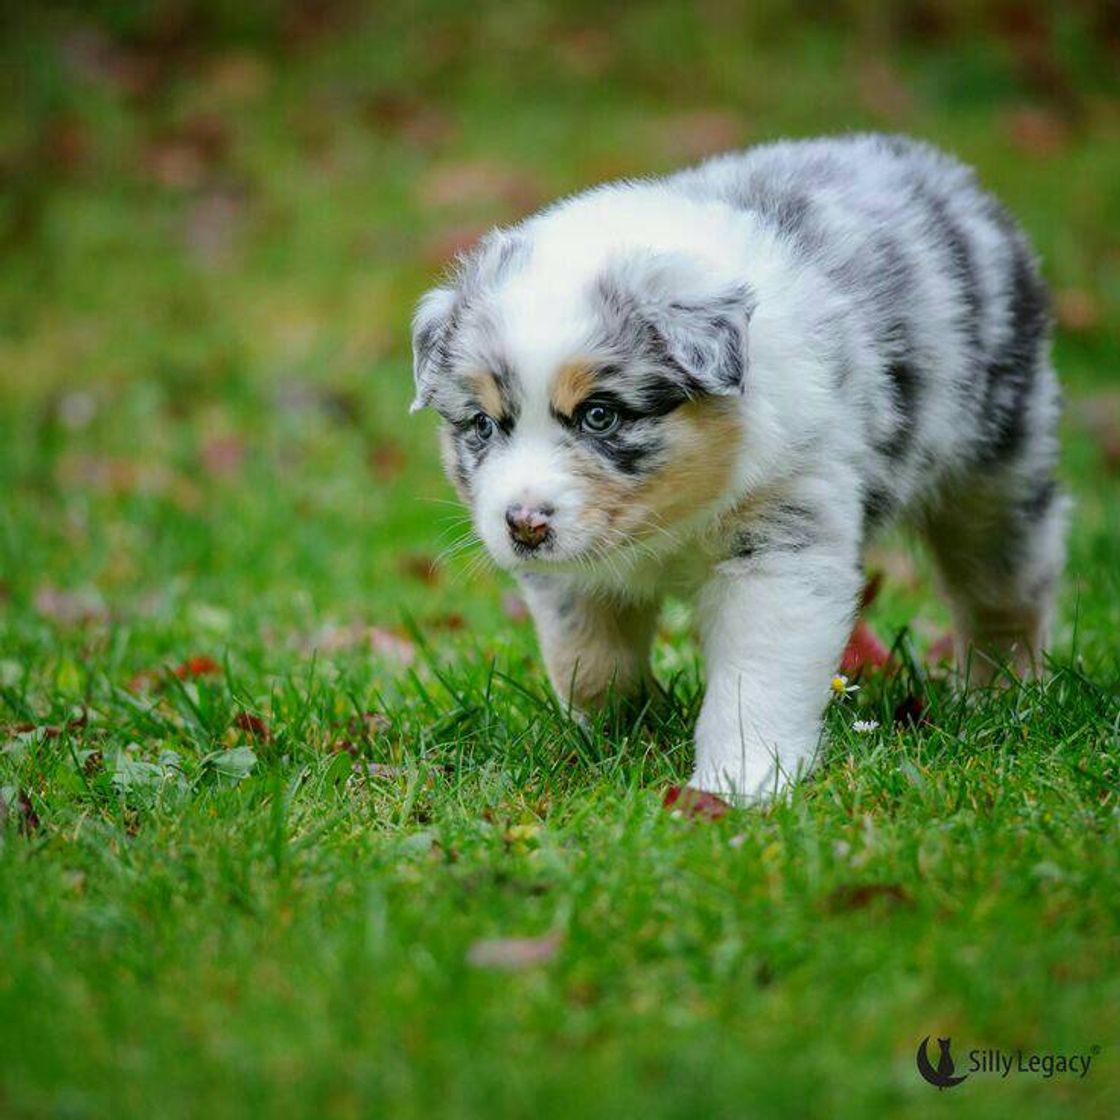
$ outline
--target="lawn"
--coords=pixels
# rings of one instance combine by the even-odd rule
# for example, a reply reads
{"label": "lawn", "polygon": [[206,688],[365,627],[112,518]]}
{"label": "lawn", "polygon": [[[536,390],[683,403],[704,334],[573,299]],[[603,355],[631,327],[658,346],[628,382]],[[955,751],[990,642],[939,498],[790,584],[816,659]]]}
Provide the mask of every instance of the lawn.
{"label": "lawn", "polygon": [[[12,11],[0,47],[0,1116],[22,1117],[431,1116],[1115,1118],[1120,1112],[1120,124],[1115,16],[1074,3],[1050,24],[1030,5],[811,6],[645,3],[609,9],[578,4],[139,3]],[[466,526],[439,471],[431,417],[410,417],[410,307],[451,255],[488,226],[602,178],[662,171],[728,146],[855,127],[908,131],[942,143],[975,164],[1031,231],[1058,299],[1057,363],[1068,391],[1063,476],[1077,503],[1051,673],[1043,683],[960,697],[935,654],[947,623],[923,558],[900,536],[877,543],[868,562],[884,579],[868,621],[896,649],[896,672],[867,675],[831,706],[825,765],[786,802],[709,821],[667,813],[661,796],[686,776],[702,677],[687,608],[667,611],[655,660],[667,702],[579,728],[551,700],[530,627],[509,583],[459,540]],[[914,1053],[924,1036],[950,1037],[959,1075],[972,1049],[1092,1055],[1088,1075],[981,1074],[941,1092],[918,1077]]]}

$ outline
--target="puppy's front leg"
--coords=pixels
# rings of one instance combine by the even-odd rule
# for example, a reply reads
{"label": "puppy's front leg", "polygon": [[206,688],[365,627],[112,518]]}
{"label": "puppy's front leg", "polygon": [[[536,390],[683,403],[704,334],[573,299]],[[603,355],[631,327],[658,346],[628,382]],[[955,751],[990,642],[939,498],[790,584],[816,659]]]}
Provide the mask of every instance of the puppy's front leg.
{"label": "puppy's front leg", "polygon": [[607,597],[599,597],[561,577],[531,576],[522,579],[522,587],[535,622],[540,646],[553,687],[563,701],[584,712],[600,708],[610,693],[622,697],[634,695],[650,684],[649,655],[658,612],[657,602],[622,603]]}
{"label": "puppy's front leg", "polygon": [[776,541],[761,539],[743,548],[743,556],[721,563],[701,593],[700,605],[708,683],[696,731],[696,769],[689,785],[746,803],[773,796],[812,765],[820,736],[822,713],[855,613],[859,588],[858,547],[854,541],[816,539],[816,528],[806,527],[806,535],[779,534]]}

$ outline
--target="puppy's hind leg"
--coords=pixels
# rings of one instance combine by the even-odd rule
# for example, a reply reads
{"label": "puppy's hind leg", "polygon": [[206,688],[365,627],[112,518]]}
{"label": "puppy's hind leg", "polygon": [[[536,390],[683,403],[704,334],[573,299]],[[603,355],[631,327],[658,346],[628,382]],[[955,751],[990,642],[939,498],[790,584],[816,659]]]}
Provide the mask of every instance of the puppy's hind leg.
{"label": "puppy's hind leg", "polygon": [[968,685],[991,684],[1005,667],[1022,677],[1037,677],[1043,669],[1043,656],[1048,644],[1058,583],[1064,563],[1068,503],[1048,469],[1033,476],[1003,468],[954,490],[926,520],[923,528],[934,556],[940,584],[953,612],[958,668]]}

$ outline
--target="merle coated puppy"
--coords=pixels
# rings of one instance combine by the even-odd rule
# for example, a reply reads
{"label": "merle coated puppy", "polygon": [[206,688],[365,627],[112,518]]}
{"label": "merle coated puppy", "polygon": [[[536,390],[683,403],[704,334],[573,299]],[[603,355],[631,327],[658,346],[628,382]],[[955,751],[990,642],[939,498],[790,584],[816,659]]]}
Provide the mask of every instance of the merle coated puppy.
{"label": "merle coated puppy", "polygon": [[444,464],[488,550],[523,585],[554,687],[579,710],[644,684],[660,601],[666,593],[696,598],[708,683],[696,730],[695,787],[745,801],[773,795],[813,762],[832,677],[858,607],[863,549],[879,527],[903,519],[927,539],[955,619],[960,664],[987,680],[998,668],[1038,671],[1062,563],[1066,504],[1054,482],[1059,390],[1050,361],[1048,296],[1027,240],[1005,210],[962,164],[927,145],[896,137],[865,135],[766,145],[660,179],[614,183],[561,201],[511,228],[494,230],[460,263],[452,282],[423,296],[414,321],[416,403],[441,413]]}

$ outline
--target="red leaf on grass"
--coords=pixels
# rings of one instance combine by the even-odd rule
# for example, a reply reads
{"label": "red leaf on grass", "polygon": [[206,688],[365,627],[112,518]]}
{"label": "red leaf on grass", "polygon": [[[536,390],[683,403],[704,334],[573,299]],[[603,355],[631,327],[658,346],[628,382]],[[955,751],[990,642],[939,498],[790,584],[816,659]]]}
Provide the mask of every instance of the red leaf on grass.
{"label": "red leaf on grass", "polygon": [[664,795],[662,805],[666,809],[691,819],[710,820],[718,820],[731,811],[731,806],[718,796],[708,792],[688,787],[671,786]]}
{"label": "red leaf on grass", "polygon": [[563,934],[554,931],[538,937],[526,938],[504,938],[476,940],[468,949],[467,961],[472,967],[507,971],[518,971],[546,962],[556,955],[563,941]]}
{"label": "red leaf on grass", "polygon": [[876,569],[869,574],[862,590],[859,607],[861,611],[868,609],[877,599],[882,587],[884,578],[882,569]]}
{"label": "red leaf on grass", "polygon": [[180,679],[186,679],[218,674],[222,671],[220,664],[210,657],[205,655],[195,655],[190,657],[174,669],[174,674]]}
{"label": "red leaf on grass", "polygon": [[266,742],[271,741],[271,732],[269,726],[260,716],[247,712],[239,712],[233,721],[233,726],[238,729],[244,731],[254,738]]}
{"label": "red leaf on grass", "polygon": [[893,715],[896,724],[906,726],[913,726],[930,725],[932,721],[928,718],[926,701],[922,697],[911,693],[896,705]]}
{"label": "red leaf on grass", "polygon": [[856,624],[846,646],[842,656],[840,669],[845,675],[853,676],[858,673],[875,669],[882,669],[889,662],[890,652],[887,646],[878,638],[865,621],[859,620]]}

